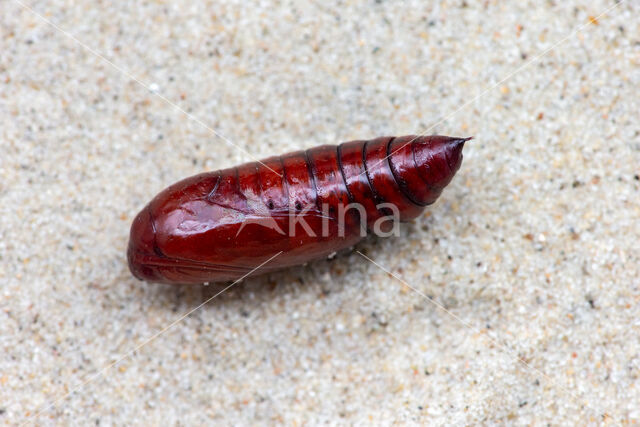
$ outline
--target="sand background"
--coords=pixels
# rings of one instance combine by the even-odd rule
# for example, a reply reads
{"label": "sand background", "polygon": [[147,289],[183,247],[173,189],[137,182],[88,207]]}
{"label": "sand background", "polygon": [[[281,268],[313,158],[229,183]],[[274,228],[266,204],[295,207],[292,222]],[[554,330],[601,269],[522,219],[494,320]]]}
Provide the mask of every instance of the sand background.
{"label": "sand background", "polygon": [[[628,424],[640,424],[640,6],[637,1],[407,2],[387,1],[261,2],[96,2],[3,0],[0,4],[0,423],[158,425],[334,424]],[[476,137],[465,149],[463,166],[440,200],[396,238],[367,240],[356,248],[405,281],[406,285],[354,252],[251,280],[230,289],[109,369],[104,369],[212,295],[216,288],[162,286],[135,281],[127,269],[125,251],[131,219],[154,194],[179,178],[251,160],[238,146],[258,158],[324,143],[423,132]]]}

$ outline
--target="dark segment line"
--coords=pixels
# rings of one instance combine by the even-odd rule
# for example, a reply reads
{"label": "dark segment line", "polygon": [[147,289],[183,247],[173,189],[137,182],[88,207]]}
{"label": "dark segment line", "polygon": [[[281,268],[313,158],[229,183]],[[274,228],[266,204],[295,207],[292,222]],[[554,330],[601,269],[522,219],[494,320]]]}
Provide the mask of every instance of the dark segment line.
{"label": "dark segment line", "polygon": [[365,171],[365,173],[367,177],[367,181],[374,197],[377,203],[378,204],[386,202],[385,200],[381,198],[375,190],[371,180],[371,178],[369,170],[367,166],[366,157],[366,150],[367,144],[371,141],[365,141],[363,145],[362,152],[362,159]]}
{"label": "dark segment line", "polygon": [[319,194],[318,187],[316,179],[314,172],[317,171],[314,163],[313,163],[309,154],[310,149],[304,150],[305,162],[307,166],[307,169],[310,175],[314,191],[315,191],[315,195],[313,199],[315,202],[317,212],[322,212],[319,205]]}
{"label": "dark segment line", "polygon": [[[387,146],[387,152],[386,157],[389,167],[396,182],[401,191],[406,197],[409,201],[418,206],[425,206],[428,204],[422,204],[416,201],[413,197],[409,190],[406,182],[398,173],[395,169],[391,160],[392,155],[391,148],[392,142],[397,138],[393,137],[389,142]],[[413,152],[413,147],[412,150],[412,156],[414,160],[414,166],[417,166]]]}
{"label": "dark segment line", "polygon": [[355,200],[348,187],[347,182],[346,176],[344,171],[342,162],[341,158],[342,148],[341,148],[343,144],[339,144],[338,146],[337,144],[337,160],[340,172],[343,179],[344,186],[350,203],[355,203]]}

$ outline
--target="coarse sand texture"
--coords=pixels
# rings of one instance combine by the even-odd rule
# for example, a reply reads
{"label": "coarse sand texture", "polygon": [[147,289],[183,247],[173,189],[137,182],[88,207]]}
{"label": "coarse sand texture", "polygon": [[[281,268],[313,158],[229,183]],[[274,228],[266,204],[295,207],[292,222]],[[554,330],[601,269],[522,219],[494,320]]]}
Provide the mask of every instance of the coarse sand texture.
{"label": "coarse sand texture", "polygon": [[[640,3],[634,0],[554,1],[280,1],[73,2],[58,0],[4,0],[0,2],[0,425],[31,425],[640,425]],[[232,286],[173,286],[139,281],[128,271],[126,249],[133,218],[157,192],[182,178],[317,145],[383,136],[420,134],[475,136],[465,147],[463,165],[437,201],[391,238],[370,238],[334,256],[252,278]]]}

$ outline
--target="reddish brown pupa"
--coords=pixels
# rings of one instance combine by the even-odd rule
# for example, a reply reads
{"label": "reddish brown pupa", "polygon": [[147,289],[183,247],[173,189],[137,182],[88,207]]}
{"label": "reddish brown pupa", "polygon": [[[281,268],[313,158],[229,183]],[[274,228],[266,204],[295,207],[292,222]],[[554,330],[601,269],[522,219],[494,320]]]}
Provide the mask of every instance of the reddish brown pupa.
{"label": "reddish brown pupa", "polygon": [[434,202],[460,167],[464,143],[469,139],[440,136],[405,136],[401,137],[382,137],[367,141],[353,141],[337,145],[324,145],[218,171],[199,174],[176,183],[159,193],[136,217],[131,227],[128,255],[130,269],[137,278],[150,281],[181,284],[236,280],[276,255],[282,253],[252,274],[263,273],[303,263],[351,246],[363,238],[367,231],[388,230],[391,221],[408,221],[418,216],[426,206]]}

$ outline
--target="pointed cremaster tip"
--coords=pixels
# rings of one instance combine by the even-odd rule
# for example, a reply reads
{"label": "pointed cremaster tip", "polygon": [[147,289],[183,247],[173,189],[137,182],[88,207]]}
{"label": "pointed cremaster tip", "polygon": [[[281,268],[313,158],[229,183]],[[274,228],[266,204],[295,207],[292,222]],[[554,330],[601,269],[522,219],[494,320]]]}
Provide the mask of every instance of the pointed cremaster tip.
{"label": "pointed cremaster tip", "polygon": [[464,145],[464,143],[473,139],[475,138],[472,136],[464,138],[454,138],[453,141],[451,141],[453,144]]}
{"label": "pointed cremaster tip", "polygon": [[463,156],[462,155],[462,150],[466,142],[474,138],[472,137],[468,137],[466,138],[451,138],[446,145],[446,155],[448,164],[451,170],[455,173],[459,168],[461,164]]}

